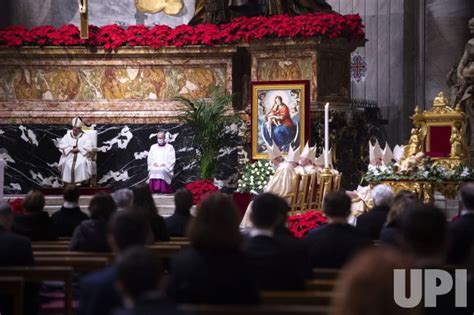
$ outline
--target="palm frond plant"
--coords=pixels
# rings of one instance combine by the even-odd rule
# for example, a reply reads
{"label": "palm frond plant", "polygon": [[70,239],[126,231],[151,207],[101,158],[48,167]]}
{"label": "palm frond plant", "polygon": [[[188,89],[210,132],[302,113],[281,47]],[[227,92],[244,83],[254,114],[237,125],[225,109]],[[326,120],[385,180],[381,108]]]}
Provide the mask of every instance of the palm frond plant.
{"label": "palm frond plant", "polygon": [[193,130],[193,144],[197,152],[199,160],[199,172],[201,179],[212,179],[216,173],[217,169],[217,158],[219,151],[225,143],[225,128],[237,119],[235,115],[227,115],[227,112],[231,107],[234,95],[229,95],[221,88],[214,88],[211,99],[191,99],[181,96],[174,98],[187,106],[185,111],[179,119]]}

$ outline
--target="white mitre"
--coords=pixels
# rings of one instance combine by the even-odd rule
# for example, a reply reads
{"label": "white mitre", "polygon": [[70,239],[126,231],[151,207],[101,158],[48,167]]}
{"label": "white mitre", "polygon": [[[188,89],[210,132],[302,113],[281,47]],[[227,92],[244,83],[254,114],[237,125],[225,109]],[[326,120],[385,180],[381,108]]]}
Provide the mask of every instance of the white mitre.
{"label": "white mitre", "polygon": [[267,146],[267,152],[269,156],[269,159],[272,160],[282,156],[282,154],[280,150],[276,144],[274,142],[273,144],[270,148],[270,146]]}
{"label": "white mitre", "polygon": [[73,117],[72,123],[72,127],[75,128],[81,128],[83,126],[83,122],[81,118],[79,117],[75,117],[74,119]]}
{"label": "white mitre", "polygon": [[383,152],[377,139],[374,146],[373,146],[369,140],[369,164],[372,165],[376,165],[377,158],[378,159],[383,159]]}
{"label": "white mitre", "polygon": [[299,147],[295,150],[294,151],[291,145],[289,147],[288,157],[287,158],[287,162],[293,162],[298,163],[300,159],[300,155],[301,147]]}
{"label": "white mitre", "polygon": [[397,145],[394,147],[393,154],[395,161],[400,162],[401,159],[403,158],[405,147],[404,145]]}
{"label": "white mitre", "polygon": [[[321,166],[319,167],[324,167],[325,163],[325,158],[324,158],[326,150],[323,148],[323,152],[322,153],[316,160],[316,165]],[[329,149],[328,155],[329,159],[328,164],[329,168],[333,168],[332,150],[332,149],[333,148]]]}
{"label": "white mitre", "polygon": [[300,156],[300,158],[304,158],[311,161],[314,164],[316,161],[316,146],[310,148],[309,145],[309,143],[307,142]]}
{"label": "white mitre", "polygon": [[394,160],[394,155],[388,143],[389,142],[386,142],[385,147],[383,151],[383,161],[385,165],[392,163],[393,158]]}

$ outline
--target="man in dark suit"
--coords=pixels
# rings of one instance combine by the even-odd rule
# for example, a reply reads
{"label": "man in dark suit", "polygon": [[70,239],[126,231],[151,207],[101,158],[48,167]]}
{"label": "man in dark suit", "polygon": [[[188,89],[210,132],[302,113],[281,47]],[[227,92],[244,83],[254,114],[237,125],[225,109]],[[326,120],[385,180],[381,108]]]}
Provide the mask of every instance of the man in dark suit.
{"label": "man in dark suit", "polygon": [[17,265],[33,265],[33,259],[31,243],[27,238],[10,232],[13,222],[13,216],[10,205],[6,202],[0,202],[0,266]]}
{"label": "man in dark suit", "polygon": [[181,237],[185,235],[186,229],[191,217],[190,211],[193,204],[193,200],[192,193],[187,189],[183,188],[176,191],[174,197],[175,209],[174,214],[169,217],[165,219],[166,226],[170,237]]}
{"label": "man in dark suit", "polygon": [[166,297],[160,288],[160,283],[163,277],[164,269],[160,258],[149,250],[141,247],[135,247],[126,251],[121,257],[117,263],[117,287],[127,308],[116,313],[113,315],[141,315],[164,314],[171,315],[184,313],[177,310],[177,305],[172,301]]}
{"label": "man in dark suit", "polygon": [[[111,314],[114,309],[122,306],[122,301],[116,289],[115,284],[117,277],[117,266],[113,265],[103,270],[86,276],[80,283],[80,295],[79,314],[84,315],[94,315],[98,314],[105,315]],[[109,225],[108,238],[110,246],[116,254],[120,254],[125,250],[134,246],[144,246],[147,239],[151,234],[150,228],[144,217],[130,211],[122,211],[115,214]]]}
{"label": "man in dark suit", "polygon": [[310,277],[311,269],[308,256],[305,247],[299,241],[286,238],[275,238],[275,228],[280,224],[282,213],[279,207],[280,197],[269,193],[265,193],[256,197],[252,205],[251,220],[254,227],[250,232],[249,237],[244,245],[243,251],[248,258],[254,269],[254,274],[256,275],[260,289],[265,290],[303,290],[305,287],[305,280]]}
{"label": "man in dark suit", "polygon": [[454,265],[465,265],[468,261],[469,256],[474,245],[474,183],[468,183],[462,187],[460,191],[461,197],[461,214],[458,220],[450,223],[448,230],[448,239],[449,239],[447,251],[447,263]]}
{"label": "man in dark suit", "polygon": [[348,224],[348,218],[351,213],[351,199],[346,193],[338,191],[329,193],[324,197],[323,206],[323,210],[328,219],[328,224],[319,227],[311,231],[305,239],[308,247],[312,267],[327,268],[340,268],[348,262],[361,250],[369,246],[371,242],[369,238],[363,235],[354,227]]}
{"label": "man in dark suit", "polygon": [[371,193],[374,203],[374,207],[370,211],[363,214],[358,217],[356,227],[361,233],[368,237],[372,240],[380,240],[380,233],[386,221],[388,214],[393,203],[394,197],[393,191],[389,186],[383,185],[377,185],[372,189]]}
{"label": "man in dark suit", "polygon": [[[13,222],[13,216],[10,205],[6,202],[0,201],[0,266],[29,266],[34,264],[31,244],[30,240],[25,237],[10,232]],[[38,286],[35,284],[28,283],[25,288],[24,295],[25,296],[24,303],[25,314],[36,314],[38,306]],[[9,301],[4,300],[0,297],[0,314],[9,314],[11,306]]]}
{"label": "man in dark suit", "polygon": [[56,231],[60,237],[71,237],[76,227],[83,221],[88,219],[89,217],[84,213],[81,210],[78,203],[80,195],[78,188],[74,185],[67,185],[63,191],[63,195],[64,203],[60,210],[55,213],[51,216],[51,220]]}

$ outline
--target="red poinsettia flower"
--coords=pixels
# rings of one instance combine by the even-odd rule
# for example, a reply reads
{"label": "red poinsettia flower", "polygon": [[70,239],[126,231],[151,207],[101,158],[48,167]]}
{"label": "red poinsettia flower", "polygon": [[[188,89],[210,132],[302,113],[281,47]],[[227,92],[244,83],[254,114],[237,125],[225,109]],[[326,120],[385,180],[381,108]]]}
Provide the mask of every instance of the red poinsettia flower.
{"label": "red poinsettia flower", "polygon": [[218,187],[214,185],[212,181],[208,180],[199,180],[199,179],[185,185],[186,189],[190,190],[193,196],[193,204],[195,205],[199,203],[205,196],[211,193],[216,192],[218,191]]}
{"label": "red poinsettia flower", "polygon": [[24,215],[26,211],[25,210],[22,205],[23,199],[21,198],[14,198],[16,199],[12,199],[8,200],[9,203],[12,209],[12,213],[15,215]]}
{"label": "red poinsettia flower", "polygon": [[300,38],[304,39],[313,37],[334,38],[346,38],[350,40],[359,40],[364,38],[364,25],[359,15],[342,15],[335,13],[312,13],[298,16],[278,15],[268,17],[258,16],[249,18],[245,17],[234,18],[228,23],[218,25],[208,24],[200,24],[196,26],[181,25],[173,29],[167,26],[159,25],[149,28],[143,25],[130,26],[125,28],[116,24],[99,27],[89,26],[89,40],[80,40],[78,27],[71,25],[65,25],[56,30],[51,26],[38,26],[29,31],[23,26],[10,26],[0,31],[0,46],[18,47],[24,45],[32,45],[43,46],[47,45],[64,46],[84,45],[91,46],[102,46],[107,50],[114,50],[124,45],[135,46],[149,46],[156,49],[166,46],[205,45],[209,46],[214,45],[248,43],[256,40],[278,38]]}
{"label": "red poinsettia flower", "polygon": [[327,223],[327,219],[321,211],[313,210],[309,210],[302,214],[292,216],[288,218],[288,224],[290,232],[297,238],[301,239],[311,230],[319,226]]}

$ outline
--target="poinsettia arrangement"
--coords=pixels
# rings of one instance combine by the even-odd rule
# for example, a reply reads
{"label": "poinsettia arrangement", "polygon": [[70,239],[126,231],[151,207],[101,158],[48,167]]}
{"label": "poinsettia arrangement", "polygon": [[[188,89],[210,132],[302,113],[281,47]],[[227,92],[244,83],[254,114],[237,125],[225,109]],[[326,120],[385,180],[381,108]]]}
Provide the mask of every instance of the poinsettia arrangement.
{"label": "poinsettia arrangement", "polygon": [[243,172],[241,179],[239,179],[238,184],[237,192],[243,193],[246,192],[257,194],[261,193],[268,182],[270,177],[274,174],[274,171],[269,160],[259,160],[256,162],[251,164],[247,164]]}
{"label": "poinsettia arrangement", "polygon": [[74,24],[64,25],[57,29],[49,25],[36,27],[30,30],[22,26],[10,26],[0,30],[0,46],[18,47],[23,46],[88,46],[93,47],[100,46],[108,50],[113,50],[123,46],[149,46],[155,49],[166,46],[206,45],[207,46],[249,43],[255,40],[278,38],[305,39],[316,37],[335,39],[336,38],[345,38],[349,40],[360,40],[365,38],[364,27],[361,17],[357,14],[345,15],[334,13],[312,13],[298,16],[278,15],[267,17],[259,16],[234,18],[228,23],[217,25],[205,23],[194,26],[182,25],[172,28],[162,25],[156,25],[152,27],[141,25],[135,25],[126,27],[116,24],[99,27],[93,25],[89,26],[89,40],[80,39],[79,29]]}
{"label": "poinsettia arrangement", "polygon": [[23,215],[25,214],[25,210],[22,205],[23,199],[21,198],[17,198],[13,199],[9,199],[8,201],[12,209],[12,213],[15,215]]}
{"label": "poinsettia arrangement", "polygon": [[192,192],[193,198],[193,204],[195,205],[199,203],[203,197],[211,193],[216,192],[218,191],[218,187],[214,185],[212,181],[210,180],[202,180],[198,179],[185,185],[185,188]]}
{"label": "poinsettia arrangement", "polygon": [[290,232],[298,239],[304,238],[309,231],[319,226],[327,223],[327,219],[321,211],[313,210],[308,210],[302,214],[294,215],[288,218],[288,223]]}

